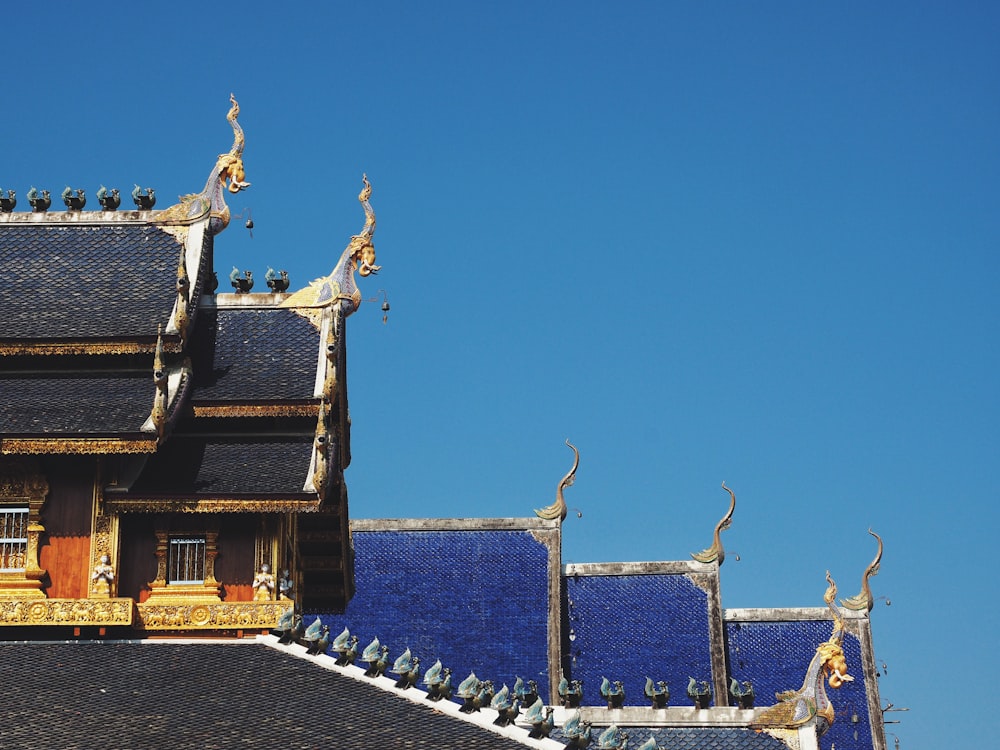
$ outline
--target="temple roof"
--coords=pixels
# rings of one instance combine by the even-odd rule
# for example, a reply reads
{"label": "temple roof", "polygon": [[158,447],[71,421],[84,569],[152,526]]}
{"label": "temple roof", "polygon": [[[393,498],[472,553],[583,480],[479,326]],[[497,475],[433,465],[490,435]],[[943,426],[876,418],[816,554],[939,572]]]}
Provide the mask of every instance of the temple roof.
{"label": "temple roof", "polygon": [[153,391],[149,372],[124,371],[116,373],[98,372],[89,373],[43,374],[5,373],[0,376],[0,390],[3,394],[3,407],[0,411],[0,435],[72,435],[78,437],[98,435],[138,434],[150,411]]}
{"label": "temple roof", "polygon": [[175,435],[149,459],[141,475],[128,492],[133,496],[158,495],[212,496],[245,494],[257,496],[273,494],[294,495],[303,493],[313,452],[311,431],[301,435],[221,436],[201,436]]}
{"label": "temple roof", "polygon": [[28,701],[4,701],[0,711],[5,746],[78,748],[107,747],[235,748],[299,748],[334,747],[344,750],[379,748],[514,750],[524,745],[408,700],[260,644],[248,643],[159,643],[111,642],[103,643],[0,643],[0,656],[6,677]]}
{"label": "temple roof", "polygon": [[[155,341],[158,325],[167,323],[176,298],[176,271],[182,243],[170,234],[142,219],[126,220],[124,215],[115,215],[115,220],[94,211],[73,224],[65,223],[59,215],[0,214],[0,317],[4,322],[0,334],[0,341],[72,341],[146,338],[150,345]],[[33,221],[14,221],[23,217]]]}
{"label": "temple roof", "polygon": [[[231,402],[293,400],[310,400],[314,398],[319,340],[319,331],[304,318],[287,309],[269,308],[222,307],[213,303],[199,311],[198,326],[193,338],[192,358],[194,373],[192,400],[196,402]],[[235,295],[220,295],[222,301],[228,298],[240,299]],[[257,297],[271,297],[271,295],[251,295]]]}

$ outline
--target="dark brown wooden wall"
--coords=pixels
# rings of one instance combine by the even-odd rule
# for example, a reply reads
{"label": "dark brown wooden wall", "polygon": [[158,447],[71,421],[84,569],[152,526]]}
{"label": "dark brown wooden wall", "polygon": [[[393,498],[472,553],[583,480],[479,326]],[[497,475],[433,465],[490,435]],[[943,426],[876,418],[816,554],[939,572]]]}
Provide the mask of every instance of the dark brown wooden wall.
{"label": "dark brown wooden wall", "polygon": [[47,458],[43,466],[43,472],[49,484],[49,496],[42,509],[42,521],[47,531],[41,537],[39,553],[39,566],[48,572],[49,582],[46,591],[49,598],[82,598],[87,596],[90,567],[90,541],[93,497],[97,463],[93,457],[60,456]]}
{"label": "dark brown wooden wall", "polygon": [[148,583],[156,576],[155,531],[160,530],[180,534],[187,533],[196,534],[211,530],[218,531],[218,554],[215,567],[216,578],[222,585],[222,597],[229,601],[252,600],[255,543],[258,521],[255,515],[178,514],[174,516],[159,514],[125,514],[120,521],[119,596],[134,598],[141,602],[147,600],[149,593]]}

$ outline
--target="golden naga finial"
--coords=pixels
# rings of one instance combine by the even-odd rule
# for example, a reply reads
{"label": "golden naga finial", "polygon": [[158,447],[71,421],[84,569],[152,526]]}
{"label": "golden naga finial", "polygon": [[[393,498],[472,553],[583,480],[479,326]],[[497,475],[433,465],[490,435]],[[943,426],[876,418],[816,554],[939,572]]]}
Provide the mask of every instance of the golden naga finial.
{"label": "golden naga finial", "polygon": [[347,301],[351,303],[346,312],[349,315],[358,309],[363,298],[355,282],[354,271],[366,276],[377,274],[381,267],[375,264],[376,255],[372,239],[376,226],[375,214],[369,202],[372,190],[367,174],[363,174],[363,188],[358,197],[365,214],[365,223],[361,233],[352,236],[330,275],[311,282],[309,286],[297,291],[282,302],[280,306],[295,309],[318,325],[318,318],[310,313],[308,309],[326,307],[338,301]]}
{"label": "golden naga finial", "polygon": [[735,494],[727,487],[723,481],[721,486],[730,496],[730,503],[728,511],[723,518],[719,521],[714,530],[712,546],[700,552],[691,554],[691,557],[698,562],[707,563],[717,561],[720,566],[724,562],[725,556],[725,552],[721,540],[721,532],[731,526],[732,518],[735,509],[736,501]]}
{"label": "golden naga finial", "polygon": [[783,728],[793,729],[813,723],[819,736],[823,735],[834,722],[836,712],[824,688],[824,678],[831,688],[837,688],[854,679],[847,671],[847,664],[842,645],[842,620],[835,606],[837,588],[828,570],[825,576],[829,586],[823,598],[833,614],[835,623],[834,633],[829,640],[819,645],[807,668],[802,687],[798,690],[792,690],[776,693],[777,704],[763,709],[754,719],[750,726],[754,729]]}
{"label": "golden naga finial", "polygon": [[579,452],[574,445],[573,446],[568,439],[564,442],[574,451],[574,462],[572,467],[568,473],[562,478],[557,488],[556,499],[554,503],[543,508],[534,511],[537,516],[546,520],[565,520],[567,513],[567,507],[563,493],[565,488],[571,486],[575,480],[575,474],[579,465]]}
{"label": "golden naga finial", "polygon": [[242,156],[245,144],[245,137],[242,129],[237,120],[240,111],[239,104],[231,92],[230,97],[231,107],[227,115],[227,121],[231,124],[234,134],[234,142],[230,152],[220,155],[217,162],[220,182],[227,187],[228,191],[235,194],[251,185],[244,180],[245,174]]}
{"label": "golden naga finial", "polygon": [[371,240],[375,230],[376,218],[369,202],[372,190],[367,175],[363,173],[363,182],[364,186],[358,197],[366,216],[365,224],[361,233],[352,237],[347,250],[350,258],[354,261],[361,276],[366,276],[377,273],[382,267],[375,265],[375,250]]}
{"label": "golden naga finial", "polygon": [[875,557],[866,569],[863,575],[861,591],[857,595],[841,600],[843,606],[851,610],[865,610],[870,612],[874,606],[874,602],[869,583],[869,579],[878,574],[883,550],[882,538],[869,527],[868,533],[876,538],[878,545],[877,553]]}

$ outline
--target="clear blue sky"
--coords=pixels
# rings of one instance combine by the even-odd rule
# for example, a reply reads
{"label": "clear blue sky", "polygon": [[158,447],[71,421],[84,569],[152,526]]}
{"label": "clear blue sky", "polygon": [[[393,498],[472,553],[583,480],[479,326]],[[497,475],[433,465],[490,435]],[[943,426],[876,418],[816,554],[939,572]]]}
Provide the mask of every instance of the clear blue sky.
{"label": "clear blue sky", "polygon": [[[81,188],[154,186],[164,208],[179,194],[200,190],[217,154],[229,150],[228,94],[235,92],[242,106],[248,190],[230,203],[234,211],[253,210],[254,238],[236,222],[217,239],[216,264],[223,282],[234,263],[262,278],[268,265],[289,270],[294,289],[327,272],[364,218],[356,199],[363,171],[372,179],[380,276],[362,282],[366,296],[385,288],[393,309],[385,327],[377,304],[366,305],[350,320],[349,347],[354,462],[348,472],[353,517],[522,516],[549,502],[572,457],[562,441],[572,438],[583,458],[568,500],[584,514],[565,523],[566,561],[681,559],[707,545],[726,506],[723,479],[739,497],[723,573],[726,606],[819,606],[828,568],[849,596],[874,552],[869,525],[884,536],[887,551],[874,590],[893,601],[873,611],[877,660],[887,663],[882,699],[912,708],[896,728],[903,748],[985,745],[998,608],[993,550],[998,530],[998,317],[996,301],[1000,156],[1000,11],[995,4],[802,3],[244,3],[229,10],[184,2],[114,8],[70,3],[44,14],[26,3],[5,9],[2,188]],[[975,701],[961,723],[952,722],[963,694]]]}

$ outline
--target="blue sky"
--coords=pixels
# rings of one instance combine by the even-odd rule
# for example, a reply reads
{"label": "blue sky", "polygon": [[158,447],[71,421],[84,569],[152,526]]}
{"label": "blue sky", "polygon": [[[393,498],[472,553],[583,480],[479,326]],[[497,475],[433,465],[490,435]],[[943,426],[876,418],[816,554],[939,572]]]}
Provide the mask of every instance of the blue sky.
{"label": "blue sky", "polygon": [[934,4],[662,3],[245,3],[228,10],[181,2],[104,12],[95,6],[66,6],[43,18],[25,4],[4,13],[4,146],[0,160],[0,189],[78,188],[153,186],[164,208],[177,194],[200,191],[216,156],[232,143],[225,117],[230,90],[241,100],[249,190],[230,202],[234,212],[253,211],[253,238],[236,222],[216,240],[216,266],[224,282],[231,267],[288,269],[295,289],[328,272],[364,217],[356,201],[363,171],[372,179],[380,276],[362,282],[366,296],[385,289],[393,309],[384,327],[377,304],[366,305],[350,320],[349,347],[354,460],[348,474],[353,517],[522,516],[549,502],[572,459],[566,437],[581,449],[580,470],[566,497],[584,516],[566,520],[566,561],[681,559],[707,546],[727,503],[723,479],[739,497],[723,573],[723,601],[729,606],[819,606],[828,568],[849,596],[875,551],[868,526],[883,534],[887,551],[873,589],[893,602],[872,612],[877,659],[888,666],[881,697],[912,709],[896,728],[903,749],[987,743],[981,707],[960,727],[939,722],[942,701],[955,708],[955,683],[982,699],[998,610],[991,549],[997,534],[998,372],[996,301],[1000,108],[997,7],[988,3]]}

